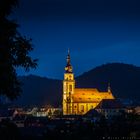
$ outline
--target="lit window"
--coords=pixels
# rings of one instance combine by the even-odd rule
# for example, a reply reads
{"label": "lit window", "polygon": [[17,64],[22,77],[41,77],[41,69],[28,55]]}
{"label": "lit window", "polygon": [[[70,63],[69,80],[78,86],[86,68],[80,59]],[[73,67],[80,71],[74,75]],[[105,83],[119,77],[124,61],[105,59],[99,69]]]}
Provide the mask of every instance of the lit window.
{"label": "lit window", "polygon": [[81,105],[81,112],[84,112],[84,105]]}
{"label": "lit window", "polygon": [[72,85],[69,85],[69,90],[72,91]]}

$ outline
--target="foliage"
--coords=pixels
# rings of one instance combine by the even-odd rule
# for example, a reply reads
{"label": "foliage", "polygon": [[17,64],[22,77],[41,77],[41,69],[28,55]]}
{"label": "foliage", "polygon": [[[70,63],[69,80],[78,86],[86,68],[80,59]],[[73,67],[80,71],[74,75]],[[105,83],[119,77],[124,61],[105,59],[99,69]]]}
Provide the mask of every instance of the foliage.
{"label": "foliage", "polygon": [[20,136],[20,133],[16,125],[9,120],[8,119],[6,120],[2,120],[0,123],[0,136],[1,140],[19,140]]}
{"label": "foliage", "polygon": [[31,68],[36,68],[37,64],[37,60],[36,59],[34,60],[29,56],[29,52],[33,50],[32,44],[31,43],[31,39],[28,39],[20,34],[17,29],[18,28],[18,24],[14,21],[9,19],[10,14],[12,13],[14,8],[18,5],[18,0],[1,0],[0,3],[0,95],[4,95],[8,97],[8,98],[12,100],[16,98],[21,92],[21,85],[18,79],[17,80],[16,68],[18,67],[22,67],[26,69],[24,70],[28,70]]}

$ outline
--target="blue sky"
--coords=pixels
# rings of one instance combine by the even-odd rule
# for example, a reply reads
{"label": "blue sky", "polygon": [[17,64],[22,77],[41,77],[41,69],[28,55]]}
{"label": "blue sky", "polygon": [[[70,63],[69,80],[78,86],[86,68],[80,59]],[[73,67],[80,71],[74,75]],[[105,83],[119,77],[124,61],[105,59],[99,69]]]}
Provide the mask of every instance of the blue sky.
{"label": "blue sky", "polygon": [[117,62],[127,63],[136,65],[140,67],[140,7],[139,9],[140,2],[137,0],[95,0],[38,0],[21,0],[20,4],[15,13],[14,12],[15,17],[20,25],[19,30],[22,34],[32,38],[33,39],[34,51],[30,54],[35,58],[39,58],[38,67],[36,70],[32,70],[28,73],[26,73],[20,69],[17,70],[18,74],[21,75],[34,74],[51,78],[63,79],[64,67],[66,63],[66,57],[68,48],[70,48],[71,57],[75,75],[79,75],[95,67],[106,63]]}

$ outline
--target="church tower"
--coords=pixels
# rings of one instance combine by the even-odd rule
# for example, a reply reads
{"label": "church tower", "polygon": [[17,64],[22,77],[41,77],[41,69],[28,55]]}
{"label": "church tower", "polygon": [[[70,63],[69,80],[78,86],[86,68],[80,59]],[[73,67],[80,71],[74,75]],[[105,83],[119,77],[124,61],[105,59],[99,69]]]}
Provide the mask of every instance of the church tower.
{"label": "church tower", "polygon": [[75,85],[75,81],[74,77],[73,70],[70,60],[70,53],[68,49],[67,61],[67,65],[66,63],[65,70],[63,84],[63,115],[68,115],[73,114],[73,105],[72,94],[74,94]]}

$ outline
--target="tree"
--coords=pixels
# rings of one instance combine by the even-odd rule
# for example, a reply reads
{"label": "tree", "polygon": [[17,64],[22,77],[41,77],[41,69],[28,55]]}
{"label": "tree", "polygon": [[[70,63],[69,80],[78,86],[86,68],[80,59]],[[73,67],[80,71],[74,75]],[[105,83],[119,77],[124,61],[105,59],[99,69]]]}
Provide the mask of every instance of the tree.
{"label": "tree", "polygon": [[21,91],[21,84],[17,77],[16,69],[17,67],[21,67],[25,68],[26,71],[30,70],[30,68],[36,68],[37,64],[37,60],[36,59],[32,59],[29,54],[33,49],[31,41],[33,40],[29,39],[28,39],[20,34],[17,29],[18,28],[18,24],[14,21],[9,19],[9,17],[13,11],[16,6],[18,6],[18,0],[1,0],[0,3],[0,95],[3,95],[7,97],[11,100],[15,99],[16,98],[20,95]]}

